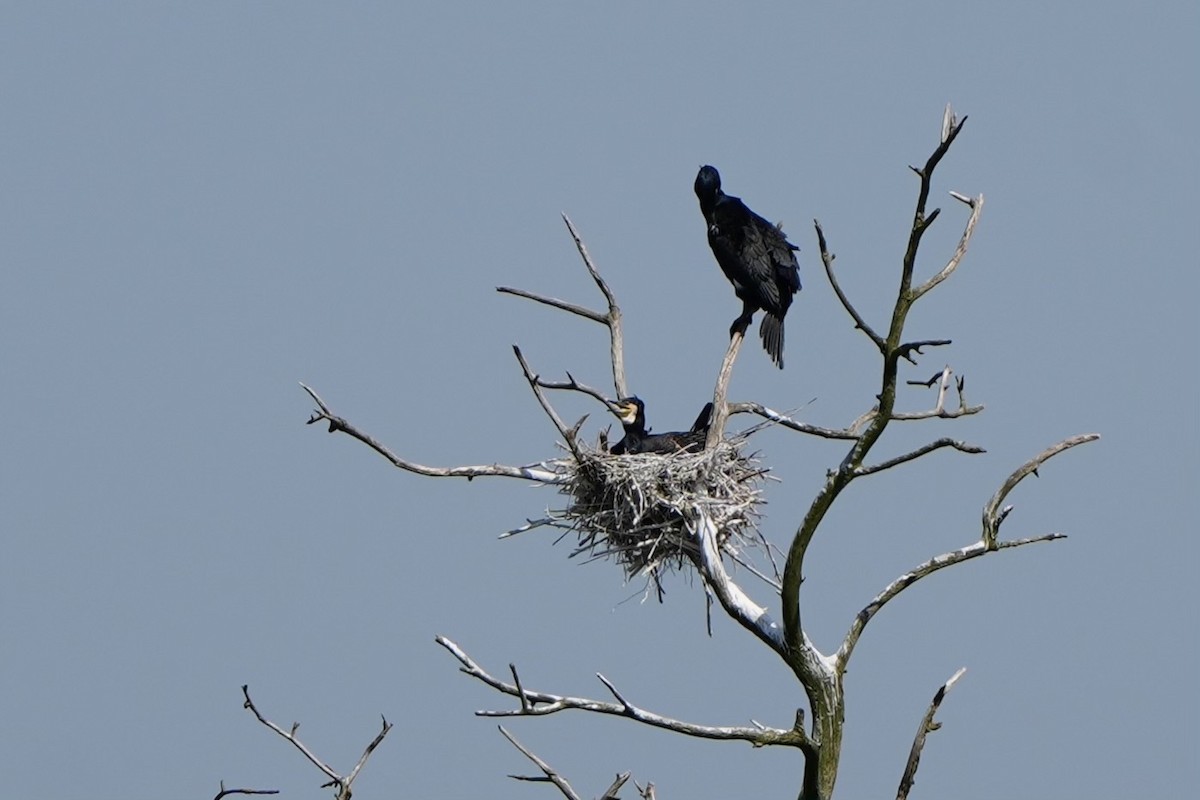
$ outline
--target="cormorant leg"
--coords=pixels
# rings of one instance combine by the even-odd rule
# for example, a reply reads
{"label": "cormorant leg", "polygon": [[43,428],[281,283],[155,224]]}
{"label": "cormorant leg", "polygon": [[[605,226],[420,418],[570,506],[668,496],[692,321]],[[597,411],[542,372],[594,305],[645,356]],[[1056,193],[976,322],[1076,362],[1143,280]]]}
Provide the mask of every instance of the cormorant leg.
{"label": "cormorant leg", "polygon": [[743,312],[730,326],[729,334],[731,339],[735,333],[740,333],[744,336],[748,328],[752,321],[754,312],[757,310],[755,306],[747,302],[744,302]]}

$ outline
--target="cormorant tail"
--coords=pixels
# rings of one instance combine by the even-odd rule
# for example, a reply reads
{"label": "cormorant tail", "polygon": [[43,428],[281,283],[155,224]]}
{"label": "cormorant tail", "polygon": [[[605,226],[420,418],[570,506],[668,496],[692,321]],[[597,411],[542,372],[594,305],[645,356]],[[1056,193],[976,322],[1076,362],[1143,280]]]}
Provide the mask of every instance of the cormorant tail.
{"label": "cormorant tail", "polygon": [[701,432],[707,433],[710,423],[713,405],[710,401],[704,407],[689,430],[694,433]]}
{"label": "cormorant tail", "polygon": [[776,317],[769,313],[765,313],[760,324],[760,334],[764,349],[770,356],[773,362],[781,369],[783,368],[784,326],[784,319]]}

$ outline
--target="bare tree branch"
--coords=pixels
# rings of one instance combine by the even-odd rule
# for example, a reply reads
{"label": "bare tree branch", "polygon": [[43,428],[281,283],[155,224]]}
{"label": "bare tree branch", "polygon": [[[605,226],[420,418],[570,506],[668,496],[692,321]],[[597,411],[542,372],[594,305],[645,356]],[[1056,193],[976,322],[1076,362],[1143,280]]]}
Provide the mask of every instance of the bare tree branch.
{"label": "bare tree branch", "polygon": [[837,280],[833,270],[833,263],[836,257],[828,249],[823,230],[818,220],[814,220],[814,225],[818,238],[820,254],[826,275],[830,284],[842,305],[854,320],[856,328],[863,331],[874,344],[881,354],[886,354],[886,342],[879,334],[874,331],[848,299]]}
{"label": "bare tree branch", "polygon": [[920,412],[894,412],[890,418],[894,421],[909,421],[936,418],[949,419],[976,414],[984,409],[984,405],[968,406],[965,397],[965,378],[961,376],[957,379],[958,410],[948,411],[945,405],[953,371],[947,364],[940,373],[936,373],[927,381],[907,381],[911,385],[922,385],[928,387],[938,384],[938,396],[935,406],[932,410]]}
{"label": "bare tree branch", "polygon": [[631,776],[631,773],[625,772],[617,775],[613,782],[605,791],[600,800],[619,800],[618,793]]}
{"label": "bare tree branch", "polygon": [[610,333],[610,358],[613,370],[614,386],[619,398],[628,396],[628,392],[623,359],[623,340],[620,309],[611,290],[599,272],[591,258],[578,232],[569,217],[564,213],[562,217],[589,273],[606,300],[608,306],[607,323]]}
{"label": "bare tree branch", "polygon": [[983,511],[983,544],[989,549],[995,550],[998,546],[997,539],[1000,526],[1011,510],[1011,506],[999,508],[1009,494],[1028,474],[1037,475],[1038,467],[1051,458],[1073,447],[1099,439],[1101,435],[1093,433],[1073,436],[1049,447],[1014,471],[985,505]]}
{"label": "bare tree branch", "polygon": [[971,213],[968,219],[955,251],[941,271],[913,291],[913,299],[916,300],[935,287],[951,275],[957,267],[966,253],[975,228],[983,209],[984,199],[982,193],[973,199],[955,192],[950,192],[951,196],[971,207]]}
{"label": "bare tree branch", "polygon": [[524,290],[510,287],[498,286],[495,290],[500,293],[521,297],[527,299],[572,313],[602,324],[607,324],[607,317],[603,314],[579,305],[548,296],[542,295]]}
{"label": "bare tree branch", "polygon": [[923,355],[921,348],[925,347],[946,346],[952,344],[952,340],[946,339],[936,339],[934,340],[922,340],[901,344],[897,349],[898,355],[913,364],[917,363],[915,359],[912,354]]}
{"label": "bare tree branch", "polygon": [[705,449],[712,449],[722,440],[726,423],[730,412],[726,398],[734,364],[744,339],[744,331],[735,331],[731,338],[719,372],[714,394],[713,407],[713,412],[706,440]]}
{"label": "bare tree branch", "polygon": [[912,746],[906,767],[902,776],[897,794],[897,800],[907,800],[908,794],[915,782],[915,776],[927,734],[940,729],[941,725],[934,721],[934,717],[946,695],[967,669],[964,666],[958,670],[936,693],[922,721]]}
{"label": "bare tree branch", "polygon": [[571,373],[567,372],[568,381],[547,381],[538,376],[537,383],[542,388],[553,390],[575,391],[593,397],[606,406],[609,410],[613,410],[613,401],[606,397],[603,392],[590,386],[577,381]]}
{"label": "bare tree branch", "polygon": [[[986,555],[992,551],[981,540],[962,548],[933,557],[893,581],[857,614],[836,655],[840,671],[844,671],[847,663],[865,627],[884,606],[907,588],[921,579],[940,570],[968,560]],[[1035,543],[1054,541],[1067,538],[1063,533],[1050,533],[1044,535],[1008,541],[999,542],[994,550],[1013,548]]]}
{"label": "bare tree branch", "polygon": [[913,460],[936,450],[948,447],[969,454],[980,454],[986,452],[983,448],[946,437],[944,437],[905,454],[871,466],[860,466],[854,469],[855,476],[859,477],[876,473]]}
{"label": "bare tree branch", "polygon": [[544,465],[512,466],[499,464],[451,467],[447,468],[426,466],[400,457],[387,447],[342,418],[335,415],[315,391],[303,383],[299,383],[318,406],[319,410],[313,412],[306,424],[313,424],[320,421],[328,422],[330,433],[342,432],[365,444],[381,455],[396,467],[413,473],[431,477],[461,477],[470,480],[479,476],[519,478],[545,484],[563,483],[563,476]]}
{"label": "bare tree branch", "polygon": [[226,789],[223,781],[220,781],[220,791],[215,795],[214,800],[221,800],[226,797],[237,794],[244,795],[269,795],[278,794],[280,790],[274,789],[264,790],[240,788],[236,789]]}
{"label": "bare tree branch", "polygon": [[477,711],[475,715],[489,717],[539,716],[575,709],[595,713],[629,718],[649,726],[699,738],[746,741],[755,746],[781,745],[802,748],[811,747],[804,730],[788,730],[758,727],[712,726],[699,725],[670,718],[647,711],[623,699],[612,684],[600,674],[596,676],[621,701],[616,703],[534,691],[505,682],[491,675],[470,658],[458,645],[440,634],[435,640],[461,663],[460,671],[504,694],[518,699],[521,707],[510,710],[491,710]]}
{"label": "bare tree branch", "polygon": [[728,404],[729,416],[746,413],[754,414],[786,428],[800,432],[828,439],[856,439],[857,435],[851,428],[843,429],[832,429],[800,422],[782,413],[776,411],[756,402],[738,402]]}
{"label": "bare tree branch", "polygon": [[717,542],[715,525],[709,515],[705,514],[695,522],[694,531],[699,551],[696,566],[705,582],[729,616],[786,659],[786,648],[782,628],[768,613],[766,609],[754,602],[728,574],[725,568]]}
{"label": "bare tree branch", "polygon": [[497,287],[498,292],[528,299],[581,316],[606,326],[610,334],[610,359],[613,373],[614,387],[619,399],[628,396],[628,392],[623,359],[623,348],[622,315],[613,293],[597,269],[578,232],[567,215],[563,213],[562,218],[567,227],[586,268],[604,297],[608,308],[606,314],[555,298],[509,287]]}
{"label": "bare tree branch", "polygon": [[577,460],[582,460],[577,441],[578,425],[573,429],[569,429],[558,415],[542,391],[538,376],[533,373],[517,344],[513,346],[513,351],[522,369],[524,375],[542,408],[558,430],[565,443]]}
{"label": "bare tree branch", "polygon": [[568,800],[581,800],[580,796],[576,793],[567,780],[563,777],[547,763],[523,745],[507,730],[502,726],[497,726],[503,736],[542,771],[543,775],[539,777],[515,775],[508,776],[518,781],[549,782],[553,783]]}
{"label": "bare tree branch", "polygon": [[[350,800],[352,784],[369,757],[382,741],[393,726],[383,717],[381,731],[367,747],[351,773],[345,777],[341,776],[319,758],[297,738],[296,733],[300,723],[293,723],[290,731],[286,731],[262,715],[251,699],[248,690],[248,685],[243,685],[244,707],[252,712],[258,721],[278,734],[292,744],[315,766],[330,779],[322,787],[337,787],[336,800]],[[253,792],[257,793],[272,793],[270,792]]]}

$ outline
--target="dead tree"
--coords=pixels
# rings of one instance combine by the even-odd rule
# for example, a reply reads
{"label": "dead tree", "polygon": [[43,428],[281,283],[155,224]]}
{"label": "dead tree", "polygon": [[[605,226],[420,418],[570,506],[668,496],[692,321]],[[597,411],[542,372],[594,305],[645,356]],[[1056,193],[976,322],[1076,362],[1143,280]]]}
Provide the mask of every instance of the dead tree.
{"label": "dead tree", "polygon": [[[609,333],[613,397],[566,374],[565,380],[548,380],[533,370],[518,347],[513,350],[531,391],[561,436],[562,453],[535,464],[431,467],[405,459],[333,411],[313,389],[302,385],[318,407],[308,421],[362,441],[400,469],[431,477],[509,477],[558,487],[564,503],[509,533],[550,526],[576,534],[576,552],[613,558],[629,576],[642,575],[653,588],[667,569],[693,570],[710,596],[730,618],[779,656],[805,690],[809,708],[798,710],[791,728],[700,725],[660,715],[629,700],[604,676],[596,675],[612,699],[600,700],[537,691],[522,684],[516,666],[510,666],[511,678],[497,677],[480,666],[456,643],[440,635],[436,641],[458,660],[461,671],[514,700],[514,708],[475,712],[482,716],[538,716],[573,709],[618,716],[688,736],[745,741],[756,747],[779,746],[800,750],[804,765],[799,795],[804,800],[827,800],[832,796],[839,767],[845,708],[843,677],[865,627],[887,603],[918,581],[942,569],[1001,550],[1065,538],[1061,533],[1005,540],[999,530],[1010,510],[1006,498],[1024,477],[1064,450],[1099,438],[1095,433],[1070,437],[1046,449],[1015,470],[984,505],[978,538],[959,549],[931,557],[885,586],[852,618],[836,651],[822,653],[804,631],[801,583],[808,549],[832,505],[852,482],[911,462],[946,447],[969,455],[984,452],[979,446],[944,436],[908,452],[872,460],[878,442],[891,423],[975,415],[984,407],[967,403],[963,380],[948,365],[923,384],[937,391],[933,407],[918,413],[896,412],[900,360],[912,362],[927,349],[951,344],[949,340],[907,340],[904,335],[908,315],[918,301],[954,274],[966,253],[984,205],[983,195],[948,194],[965,208],[966,217],[957,246],[938,272],[922,280],[914,273],[923,237],[942,211],[928,206],[935,171],[965,124],[946,107],[938,146],[922,166],[911,167],[919,182],[916,206],[901,264],[899,285],[891,319],[876,327],[858,311],[836,279],[833,254],[819,222],[813,221],[824,273],[845,311],[881,357],[880,390],[868,409],[843,428],[829,428],[803,422],[754,402],[727,402],[727,389],[743,336],[733,335],[715,383],[713,421],[705,451],[696,454],[612,456],[604,444],[590,445],[580,433],[584,419],[569,426],[553,408],[548,391],[571,391],[588,395],[607,411],[628,392],[624,369],[621,309],[571,221],[563,217],[586,268],[606,303],[600,311],[520,289],[499,286],[497,291],[540,303],[605,326]],[[802,434],[847,442],[846,456],[833,466],[792,535],[780,570],[758,528],[763,466],[743,451],[746,438],[755,428],[730,436],[725,429],[730,416],[747,414]],[[963,673],[961,669],[939,689],[918,729],[896,795],[901,800],[909,794],[927,733],[938,728],[933,717],[945,695]],[[778,620],[730,575],[727,564],[743,564],[770,586],[783,611]],[[551,782],[567,797],[576,796],[565,779],[509,737],[544,773],[533,779]],[[653,785],[646,785],[642,797],[653,796]],[[606,797],[625,781],[620,776]],[[765,563],[756,568],[752,554]]]}

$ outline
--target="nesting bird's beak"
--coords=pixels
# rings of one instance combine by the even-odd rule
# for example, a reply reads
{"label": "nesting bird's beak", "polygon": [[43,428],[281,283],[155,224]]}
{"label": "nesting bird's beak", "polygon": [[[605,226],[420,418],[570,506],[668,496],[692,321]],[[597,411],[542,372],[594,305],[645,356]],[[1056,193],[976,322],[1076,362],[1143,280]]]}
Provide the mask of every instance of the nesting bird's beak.
{"label": "nesting bird's beak", "polygon": [[623,424],[631,424],[635,422],[637,415],[637,405],[632,402],[627,401],[621,402],[614,405],[615,410],[618,417]]}

